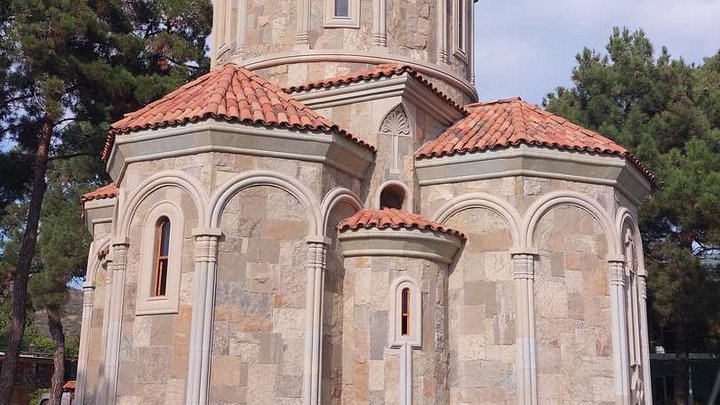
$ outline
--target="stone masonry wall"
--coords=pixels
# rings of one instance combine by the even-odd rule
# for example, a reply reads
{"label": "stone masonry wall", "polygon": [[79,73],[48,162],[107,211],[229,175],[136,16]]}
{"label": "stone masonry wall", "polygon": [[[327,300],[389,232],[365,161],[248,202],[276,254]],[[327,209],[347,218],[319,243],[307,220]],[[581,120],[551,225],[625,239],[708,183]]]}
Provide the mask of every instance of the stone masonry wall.
{"label": "stone masonry wall", "polygon": [[389,288],[396,278],[405,275],[415,278],[422,287],[422,347],[412,351],[413,361],[413,403],[432,404],[445,404],[447,400],[446,382],[447,368],[447,308],[446,304],[447,270],[446,265],[419,259],[391,257],[357,257],[345,259],[345,278],[343,287],[342,386],[342,403],[398,404],[400,397],[400,349],[390,347],[389,336],[389,303],[391,299]]}
{"label": "stone masonry wall", "polygon": [[499,215],[484,209],[468,209],[453,216],[445,223],[450,227],[465,232],[467,240],[455,265],[451,269],[448,292],[450,364],[449,375],[450,403],[485,404],[516,403],[516,372],[515,368],[516,348],[516,308],[511,259],[508,252],[512,245],[512,239],[506,223]]}
{"label": "stone masonry wall", "polygon": [[[130,242],[124,292],[117,392],[118,403],[148,404],[176,404],[184,401],[186,383],[192,306],[192,282],[194,270],[194,240],[190,231],[197,226],[194,204],[191,197],[185,191],[175,187],[163,187],[149,195],[139,206],[131,223]],[[180,205],[185,219],[183,237],[180,290],[180,309],[178,314],[149,315],[135,316],[137,287],[139,272],[153,270],[141,268],[141,244],[143,228],[146,216],[156,203],[163,201],[173,201]],[[171,227],[180,225],[171,223]]]}
{"label": "stone masonry wall", "polygon": [[214,317],[210,393],[210,404],[301,404],[306,305],[305,301],[308,223],[305,209],[295,198],[283,191],[268,187],[254,187],[240,192],[229,201],[222,214],[220,225],[225,235],[219,245],[218,269]]}
{"label": "stone masonry wall", "polygon": [[[535,234],[539,255],[535,262],[535,293],[538,388],[540,403],[560,403],[562,398],[576,398],[579,403],[602,403],[613,400],[613,383],[609,286],[607,276],[607,249],[604,233],[599,223],[583,210],[561,205],[550,210],[540,221]],[[504,224],[497,215],[478,209],[471,209],[452,216],[446,224],[467,234],[468,240],[450,276],[449,287],[450,310],[451,380],[450,403],[501,403],[514,402],[516,383],[514,305],[515,296],[512,285],[512,261],[509,249],[512,244]],[[422,214],[431,217],[452,198],[472,192],[484,192],[502,198],[524,215],[534,201],[548,193],[561,190],[576,191],[595,200],[609,213],[615,213],[615,194],[611,187],[566,181],[524,177],[509,177],[497,179],[421,187]],[[462,359],[453,357],[454,336],[460,337],[458,351],[464,352]],[[458,297],[472,300],[477,307],[458,305]],[[462,336],[467,329],[479,331],[470,337]],[[474,278],[467,279],[467,272],[474,272]],[[460,371],[456,377],[452,370]]]}
{"label": "stone masonry wall", "polygon": [[573,403],[580,404],[614,403],[610,307],[606,240],[602,228],[591,216],[578,208],[562,206],[550,211],[540,222],[536,234],[540,254],[535,269],[536,278],[535,293],[539,401],[546,403],[559,403],[568,398],[573,398]]}

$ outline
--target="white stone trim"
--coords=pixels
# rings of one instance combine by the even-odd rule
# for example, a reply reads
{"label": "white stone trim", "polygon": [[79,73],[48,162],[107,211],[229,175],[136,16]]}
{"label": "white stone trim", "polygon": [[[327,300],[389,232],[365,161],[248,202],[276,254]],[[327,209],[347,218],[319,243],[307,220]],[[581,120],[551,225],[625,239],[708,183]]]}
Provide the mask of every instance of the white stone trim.
{"label": "white stone trim", "polygon": [[576,207],[585,211],[595,218],[603,228],[606,238],[608,253],[608,257],[622,257],[622,253],[618,251],[619,242],[618,244],[619,237],[614,226],[613,221],[607,211],[596,201],[584,194],[572,191],[559,191],[546,194],[534,201],[532,205],[527,210],[522,224],[521,231],[525,237],[523,247],[535,247],[534,233],[541,218],[554,207],[561,205],[567,205]]}
{"label": "white stone trim", "polygon": [[[388,343],[390,347],[397,348],[407,344],[414,348],[420,348],[422,344],[422,300],[421,287],[417,280],[409,276],[400,276],[393,281],[390,287],[388,300],[389,306],[389,316]],[[404,288],[410,288],[410,312],[411,320],[409,336],[402,336],[401,331],[401,293]]]}
{"label": "white stone trim", "polygon": [[412,58],[395,55],[389,55],[385,52],[373,51],[359,51],[339,49],[312,49],[308,50],[284,52],[256,57],[243,62],[244,67],[251,70],[265,69],[277,66],[304,63],[319,63],[328,61],[346,63],[371,64],[375,65],[393,63],[398,63],[409,66],[421,74],[444,82],[462,92],[471,100],[478,100],[478,95],[477,91],[468,80],[454,72],[445,70],[439,65],[422,62]]}
{"label": "white stone trim", "polygon": [[341,187],[336,187],[326,194],[323,199],[320,212],[322,213],[323,223],[322,227],[323,235],[327,235],[328,226],[334,226],[337,224],[329,224],[330,216],[334,208],[341,203],[345,203],[353,207],[356,211],[360,211],[362,208],[362,204],[357,194],[348,189]]}
{"label": "white stone trim", "polygon": [[408,186],[404,182],[396,180],[389,180],[382,183],[377,189],[374,196],[372,205],[374,209],[380,209],[381,201],[381,195],[383,190],[390,186],[397,186],[403,189],[405,194],[403,203],[402,210],[410,213],[414,213],[414,198],[413,194],[412,189]]}
{"label": "white stone trim", "polygon": [[517,361],[517,394],[518,404],[537,404],[538,400],[537,396],[536,333],[535,325],[534,284],[534,255],[529,253],[513,253],[513,274],[516,296],[516,303],[517,333],[516,339]]}
{"label": "white stone trim", "polygon": [[415,163],[419,184],[423,186],[473,181],[515,176],[537,177],[612,186],[616,188],[636,205],[652,190],[648,180],[629,162],[625,158],[618,156],[598,155],[585,152],[556,150],[547,148],[531,147],[523,144],[518,146],[505,149],[480,151],[463,155],[416,159]]}
{"label": "white stone trim", "polygon": [[447,29],[448,23],[447,19],[448,15],[447,8],[447,0],[441,0],[437,2],[437,38],[436,38],[438,50],[437,59],[439,64],[446,63],[448,62],[447,45],[448,40]]}
{"label": "white stone trim", "polygon": [[193,286],[193,300],[190,342],[188,364],[188,376],[186,398],[186,404],[191,405],[206,404],[208,400],[208,393],[212,331],[215,291],[215,282],[217,263],[217,248],[219,239],[222,234],[222,230],[218,228],[195,228],[192,233],[195,238],[195,270]]}
{"label": "white stone trim", "polygon": [[438,232],[415,229],[401,229],[362,229],[340,232],[339,237],[343,257],[372,256],[386,256],[419,258],[447,264],[451,264],[462,243],[458,237]]}
{"label": "white stone trim", "polygon": [[336,16],[335,13],[335,5],[337,0],[325,0],[324,27],[327,28],[360,28],[360,0],[348,0],[348,17]]}
{"label": "white stone trim", "polygon": [[297,0],[297,23],[295,45],[295,49],[300,50],[304,50],[309,49],[310,39],[309,31],[311,14],[311,0]]}
{"label": "white stone trim", "polygon": [[81,322],[80,342],[79,347],[77,373],[76,401],[82,405],[86,388],[87,368],[88,356],[89,358],[90,333],[92,326],[92,312],[94,304],[96,283],[95,277],[97,273],[97,269],[101,267],[102,263],[98,256],[98,252],[109,246],[109,238],[92,242],[89,249],[89,257],[83,289],[83,308]]}
{"label": "white stone trim", "polygon": [[278,128],[258,127],[210,119],[195,123],[190,123],[180,126],[145,130],[116,137],[107,165],[107,170],[119,185],[127,168],[131,163],[204,153],[216,152],[288,159],[324,163],[356,178],[362,178],[367,168],[374,159],[373,152],[336,133],[328,134]]}
{"label": "white stone trim", "polygon": [[613,353],[615,399],[617,404],[630,404],[629,368],[628,343],[626,303],[624,290],[625,286],[624,262],[622,256],[608,260],[611,308],[611,329]]}
{"label": "white stone trim", "polygon": [[259,186],[267,186],[284,190],[300,202],[306,210],[310,224],[310,231],[309,236],[323,236],[322,227],[323,216],[320,211],[320,203],[312,191],[296,179],[278,172],[263,170],[250,170],[237,175],[224,183],[213,192],[208,206],[210,206],[209,227],[217,227],[223,210],[228,201],[236,194],[247,188]]}
{"label": "white stone trim", "polygon": [[463,194],[452,199],[440,208],[432,217],[436,222],[444,224],[453,216],[465,210],[474,208],[487,209],[495,213],[505,220],[510,230],[513,243],[513,250],[520,250],[524,248],[524,235],[521,231],[522,217],[515,207],[505,200],[490,194],[479,192]]}
{"label": "white stone trim", "polygon": [[119,235],[126,238],[129,234],[131,221],[134,217],[139,206],[148,196],[157,190],[164,187],[177,187],[187,192],[195,204],[198,224],[202,224],[206,222],[207,217],[206,213],[209,206],[209,198],[201,182],[195,177],[183,171],[177,170],[167,170],[151,176],[138,186],[130,195],[126,203],[121,205],[124,208],[120,210],[117,223],[119,224],[117,231]]}
{"label": "white stone trim", "polygon": [[[185,223],[182,209],[170,201],[162,201],[152,207],[145,218],[142,227],[139,268],[137,270],[137,282],[135,315],[175,314],[179,312],[179,300],[182,269],[182,248]],[[157,221],[164,216],[170,220],[170,233],[166,289],[166,294],[162,296],[152,296],[151,291],[155,268],[154,262],[157,234]]]}
{"label": "white stone trim", "polygon": [[247,0],[237,0],[238,4],[237,17],[236,25],[237,23],[236,39],[236,43],[234,53],[236,58],[240,59],[244,58],[246,50],[247,22]]}
{"label": "white stone trim", "polygon": [[[472,9],[473,0],[453,0],[453,55],[462,61],[467,64],[469,60],[470,39],[468,38],[470,29],[469,27],[470,21],[469,15]],[[463,14],[460,13],[460,9],[461,3],[463,6]],[[463,30],[460,29],[460,21],[462,21]]]}
{"label": "white stone trim", "polygon": [[122,321],[127,259],[127,253],[129,245],[129,238],[117,238],[112,241],[112,254],[113,258],[112,269],[110,272],[111,281],[109,294],[108,327],[106,339],[104,370],[105,370],[103,392],[100,403],[112,405],[116,404],[116,396],[118,380],[119,358],[122,328]]}
{"label": "white stone trim", "polygon": [[380,47],[387,47],[387,41],[386,28],[387,22],[386,11],[387,7],[386,0],[373,0],[373,46]]}

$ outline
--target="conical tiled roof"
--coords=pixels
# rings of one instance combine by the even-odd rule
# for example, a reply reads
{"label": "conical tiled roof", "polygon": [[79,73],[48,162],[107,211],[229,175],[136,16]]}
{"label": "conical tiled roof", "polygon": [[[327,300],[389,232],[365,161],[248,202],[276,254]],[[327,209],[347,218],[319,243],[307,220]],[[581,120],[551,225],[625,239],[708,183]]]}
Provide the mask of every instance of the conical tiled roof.
{"label": "conical tiled roof", "polygon": [[352,216],[340,222],[337,227],[340,231],[348,230],[367,229],[373,228],[380,229],[413,229],[430,230],[455,236],[464,239],[465,237],[463,233],[446,227],[420,215],[412,214],[393,208],[385,208],[380,210],[365,209],[358,212]]}
{"label": "conical tiled roof", "polygon": [[417,158],[424,158],[462,154],[491,149],[506,148],[523,144],[566,150],[576,150],[604,154],[611,154],[625,157],[640,169],[648,179],[653,180],[652,174],[640,164],[637,158],[620,145],[596,132],[584,128],[518,98],[513,98],[473,104],[466,106],[471,112],[469,116],[459,121],[435,139],[427,142],[416,153]]}
{"label": "conical tiled roof", "polygon": [[112,124],[103,153],[103,158],[108,159],[115,137],[121,134],[145,129],[158,128],[194,122],[209,118],[275,127],[301,129],[316,132],[335,132],[370,150],[374,148],[323,117],[308,107],[294,99],[276,86],[250,71],[232,64],[226,64],[191,82],[137,111],[128,114],[122,119]]}

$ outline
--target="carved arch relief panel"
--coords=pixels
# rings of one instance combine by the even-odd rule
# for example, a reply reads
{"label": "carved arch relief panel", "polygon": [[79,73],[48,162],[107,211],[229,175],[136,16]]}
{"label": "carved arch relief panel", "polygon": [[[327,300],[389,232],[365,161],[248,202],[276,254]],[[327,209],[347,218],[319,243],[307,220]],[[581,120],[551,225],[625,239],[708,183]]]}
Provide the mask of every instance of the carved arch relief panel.
{"label": "carved arch relief panel", "polygon": [[390,159],[390,165],[389,170],[391,174],[399,174],[401,165],[400,138],[412,138],[410,124],[408,117],[402,105],[398,105],[386,115],[380,127],[380,134],[392,137],[392,143]]}

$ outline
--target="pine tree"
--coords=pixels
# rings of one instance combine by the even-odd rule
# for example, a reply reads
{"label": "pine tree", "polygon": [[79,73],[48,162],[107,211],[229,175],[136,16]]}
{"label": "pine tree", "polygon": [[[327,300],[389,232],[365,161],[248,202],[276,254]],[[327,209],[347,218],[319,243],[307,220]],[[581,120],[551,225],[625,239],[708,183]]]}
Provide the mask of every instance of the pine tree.
{"label": "pine tree", "polygon": [[576,56],[577,65],[573,70],[574,87],[570,89],[559,87],[544,100],[546,108],[579,124],[601,132],[632,150],[657,176],[658,190],[641,205],[640,218],[648,270],[648,290],[655,321],[662,327],[675,332],[676,371],[675,392],[677,404],[686,404],[688,400],[688,357],[693,341],[702,340],[718,323],[718,280],[708,258],[717,255],[720,244],[720,53],[706,59],[701,66],[688,65],[681,59],[674,59],[664,47],[656,57],[651,43],[642,31],[632,32],[615,28],[611,35],[605,56],[587,48]]}
{"label": "pine tree", "polygon": [[[109,123],[174,89],[191,78],[207,70],[208,61],[205,55],[205,39],[211,27],[211,3],[207,0],[122,1],[118,0],[14,0],[0,5],[0,26],[4,34],[0,43],[0,63],[8,67],[0,77],[0,139],[13,145],[7,150],[0,151],[0,209],[20,201],[27,207],[18,244],[16,265],[12,268],[11,321],[5,357],[0,374],[0,403],[8,403],[27,317],[28,284],[36,258],[38,237],[47,187],[47,170],[62,161],[73,161],[93,172],[86,180],[96,183],[104,181],[99,155]],[[60,283],[62,277],[47,277],[45,284]],[[89,155],[95,159],[75,160]]]}

